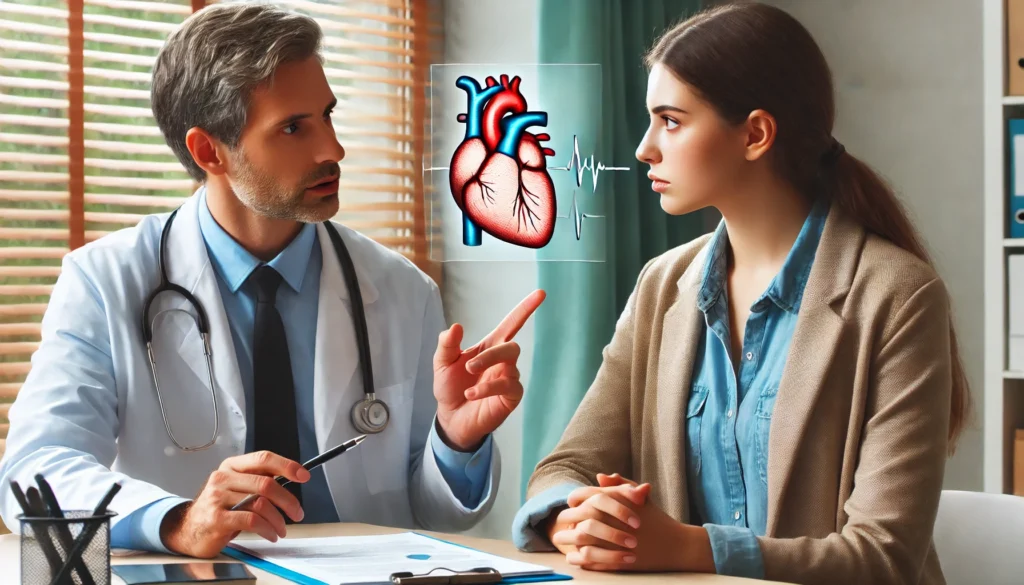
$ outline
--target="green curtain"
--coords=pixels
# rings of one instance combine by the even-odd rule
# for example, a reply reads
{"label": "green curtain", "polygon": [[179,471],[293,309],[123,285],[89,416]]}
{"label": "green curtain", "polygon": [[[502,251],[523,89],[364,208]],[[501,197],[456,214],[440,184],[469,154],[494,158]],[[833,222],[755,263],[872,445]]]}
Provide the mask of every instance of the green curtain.
{"label": "green curtain", "polygon": [[[699,214],[671,217],[661,209],[658,196],[651,191],[646,166],[635,160],[635,151],[649,123],[645,105],[647,74],[642,59],[656,38],[671,26],[700,9],[701,0],[539,0],[539,54],[541,63],[599,63],[602,67],[602,109],[597,159],[632,168],[629,172],[601,173],[601,193],[609,198],[606,204],[607,221],[603,222],[608,251],[606,262],[539,262],[539,285],[549,296],[535,315],[535,346],[531,377],[523,404],[524,418],[521,497],[537,463],[553,449],[599,369],[602,350],[613,334],[615,322],[635,284],[639,272],[647,260],[702,234]],[[588,231],[601,224],[587,224]]]}

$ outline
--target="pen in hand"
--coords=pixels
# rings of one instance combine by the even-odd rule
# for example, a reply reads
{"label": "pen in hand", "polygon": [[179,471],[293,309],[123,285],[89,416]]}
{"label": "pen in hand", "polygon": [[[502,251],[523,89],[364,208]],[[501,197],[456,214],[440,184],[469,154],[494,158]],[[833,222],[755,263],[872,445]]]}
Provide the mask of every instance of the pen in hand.
{"label": "pen in hand", "polygon": [[[301,466],[309,472],[341,454],[353,448],[358,445],[366,439],[367,435],[360,435],[310,459]],[[259,497],[258,494],[250,494],[229,509],[234,512]],[[276,476],[275,481],[283,487],[293,482],[282,476]]]}

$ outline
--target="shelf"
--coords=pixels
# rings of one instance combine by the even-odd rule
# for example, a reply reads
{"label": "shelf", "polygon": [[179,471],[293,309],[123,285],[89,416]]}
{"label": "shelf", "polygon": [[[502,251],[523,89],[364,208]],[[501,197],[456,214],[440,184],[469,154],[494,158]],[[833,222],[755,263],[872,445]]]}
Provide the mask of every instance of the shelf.
{"label": "shelf", "polygon": [[1003,379],[1024,379],[1024,371],[1017,371],[1005,370],[1003,373]]}
{"label": "shelf", "polygon": [[1018,105],[1024,105],[1024,96],[1003,96],[1002,101],[1003,105],[1007,105],[1011,106]]}
{"label": "shelf", "polygon": [[1024,238],[1008,238],[1003,240],[1004,247],[1009,248],[1024,248]]}

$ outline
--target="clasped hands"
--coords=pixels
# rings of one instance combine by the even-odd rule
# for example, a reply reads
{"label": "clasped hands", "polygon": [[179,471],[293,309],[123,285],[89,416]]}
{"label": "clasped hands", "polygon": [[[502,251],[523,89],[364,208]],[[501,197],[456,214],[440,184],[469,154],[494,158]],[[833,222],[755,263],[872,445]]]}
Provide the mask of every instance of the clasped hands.
{"label": "clasped hands", "polygon": [[602,571],[665,571],[716,572],[707,532],[702,527],[683,524],[673,519],[648,500],[651,484],[637,484],[618,475],[597,474],[598,486],[581,487],[573,491],[568,498],[568,507],[548,522],[547,534],[554,546],[565,555],[568,562],[587,570]]}

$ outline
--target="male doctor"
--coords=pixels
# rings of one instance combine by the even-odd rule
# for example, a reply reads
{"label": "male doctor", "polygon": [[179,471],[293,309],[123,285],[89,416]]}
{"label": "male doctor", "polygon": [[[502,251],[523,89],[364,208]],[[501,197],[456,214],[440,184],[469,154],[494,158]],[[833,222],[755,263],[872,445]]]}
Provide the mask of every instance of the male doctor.
{"label": "male doctor", "polygon": [[[298,463],[360,434],[353,422],[353,407],[365,397],[350,294],[324,223],[339,210],[339,163],[345,154],[330,120],[336,101],[319,60],[320,30],[314,20],[269,6],[220,3],[194,14],[169,38],[153,69],[152,108],[164,138],[202,188],[177,211],[161,253],[161,234],[169,215],[156,215],[68,254],[43,319],[41,344],[11,413],[7,451],[0,465],[0,509],[7,527],[17,530],[19,509],[7,486],[12,479],[27,487],[38,472],[47,477],[64,509],[91,509],[115,481],[124,486],[113,502],[112,546],[212,557],[241,531],[252,531],[272,541],[286,534],[286,521],[322,522],[345,521],[455,531],[469,528],[490,509],[498,489],[500,460],[490,436],[522,399],[514,335],[543,300],[543,291],[532,293],[482,342],[463,351],[460,325],[446,329],[437,286],[405,258],[344,227],[336,226],[352,258],[365,312],[376,396],[388,406],[389,425],[354,449],[309,473]],[[143,333],[143,311],[147,298],[161,283],[161,264],[169,281],[193,295],[208,317],[211,373],[194,303],[176,291],[157,295],[149,312],[157,377],[155,382]],[[271,479],[278,474],[297,482],[291,492]],[[229,510],[250,493],[260,497],[236,511]]]}

